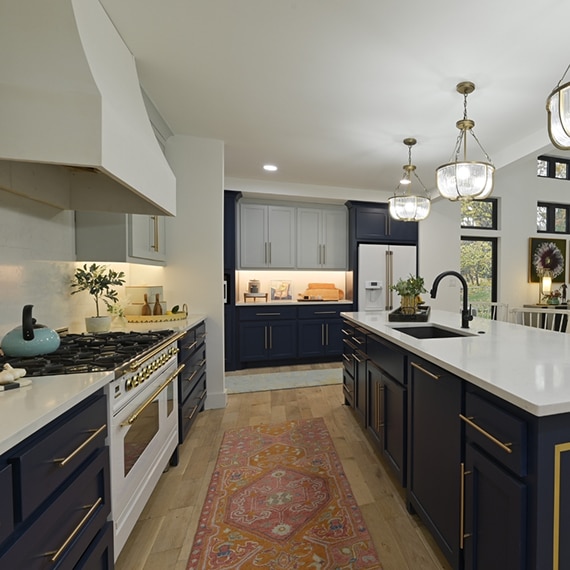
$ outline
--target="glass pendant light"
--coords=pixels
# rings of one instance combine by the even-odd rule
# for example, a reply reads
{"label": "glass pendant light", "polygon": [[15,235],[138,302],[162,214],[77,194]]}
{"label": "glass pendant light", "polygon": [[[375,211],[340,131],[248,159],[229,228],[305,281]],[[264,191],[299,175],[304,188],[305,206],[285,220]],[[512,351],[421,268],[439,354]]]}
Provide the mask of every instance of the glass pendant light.
{"label": "glass pendant light", "polygon": [[558,149],[565,150],[570,150],[570,82],[561,85],[570,67],[569,65],[555,88],[551,93],[547,99],[546,107],[548,118],[548,132],[550,140]]}
{"label": "glass pendant light", "polygon": [[[492,193],[494,184],[494,173],[495,169],[489,156],[484,150],[472,129],[476,123],[467,117],[467,95],[475,91],[475,85],[470,82],[461,82],[456,87],[457,92],[464,96],[464,114],[463,119],[457,122],[456,126],[460,131],[453,154],[454,158],[452,162],[442,165],[436,169],[436,185],[438,190],[443,197],[453,201],[462,200],[485,199]],[[467,156],[467,133],[471,135],[485,156],[488,162],[476,161],[468,161]],[[460,153],[463,145],[463,159],[460,161]]]}
{"label": "glass pendant light", "polygon": [[[431,202],[426,188],[416,172],[416,166],[411,163],[411,149],[417,142],[415,138],[407,138],[402,141],[408,148],[408,164],[403,166],[404,171],[403,176],[399,183],[393,196],[389,200],[389,211],[392,218],[401,221],[419,221],[428,217],[430,210]],[[415,194],[411,191],[412,175],[416,178],[423,190],[423,195]],[[401,185],[404,187],[401,193],[397,193]]]}

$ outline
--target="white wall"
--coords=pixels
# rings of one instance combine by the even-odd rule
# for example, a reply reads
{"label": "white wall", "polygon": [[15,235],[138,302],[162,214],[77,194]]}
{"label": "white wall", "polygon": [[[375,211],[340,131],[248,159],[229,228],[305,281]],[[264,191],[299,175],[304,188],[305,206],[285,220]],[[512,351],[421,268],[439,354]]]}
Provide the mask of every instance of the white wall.
{"label": "white wall", "polygon": [[203,313],[207,315],[207,372],[208,392],[206,408],[224,407],[226,403],[224,376],[224,340],[223,329],[224,317],[223,294],[223,196],[224,186],[223,167],[224,161],[223,142],[186,136],[175,136],[168,139],[166,147],[166,156],[177,177],[177,217],[167,219],[167,266],[165,270],[165,297],[188,303],[189,313]]}

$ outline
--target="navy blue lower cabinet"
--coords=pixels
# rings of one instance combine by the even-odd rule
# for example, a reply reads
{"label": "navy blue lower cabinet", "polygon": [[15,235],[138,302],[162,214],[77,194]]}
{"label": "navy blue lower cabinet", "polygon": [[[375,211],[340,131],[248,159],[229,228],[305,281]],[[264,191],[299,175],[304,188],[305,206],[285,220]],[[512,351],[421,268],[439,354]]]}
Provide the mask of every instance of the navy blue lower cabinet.
{"label": "navy blue lower cabinet", "polygon": [[526,568],[526,551],[527,489],[526,485],[503,468],[473,445],[466,445],[465,476],[465,513],[463,543],[464,549],[464,570],[522,570]]}
{"label": "navy blue lower cabinet", "polygon": [[325,355],[339,355],[343,353],[342,332],[342,319],[307,319],[298,321],[298,334],[299,358],[310,357],[317,357]]}
{"label": "navy blue lower cabinet", "polygon": [[239,327],[240,335],[240,361],[245,362],[268,360],[279,360],[297,357],[297,340],[296,321],[280,320],[264,321],[241,322]]}
{"label": "navy blue lower cabinet", "polygon": [[407,498],[409,510],[418,514],[435,539],[446,558],[454,569],[460,568],[460,556],[459,525],[460,517],[460,473],[462,441],[461,436],[462,428],[459,416],[462,410],[462,381],[450,373],[410,354],[408,374],[408,473]]}

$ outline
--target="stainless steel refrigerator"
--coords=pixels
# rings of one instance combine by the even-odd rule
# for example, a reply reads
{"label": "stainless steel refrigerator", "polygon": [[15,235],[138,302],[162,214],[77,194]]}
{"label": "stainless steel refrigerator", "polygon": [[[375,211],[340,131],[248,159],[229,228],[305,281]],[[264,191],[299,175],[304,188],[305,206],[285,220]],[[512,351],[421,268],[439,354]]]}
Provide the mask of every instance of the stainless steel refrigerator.
{"label": "stainless steel refrigerator", "polygon": [[389,289],[391,285],[397,282],[399,278],[406,279],[411,274],[415,276],[417,272],[417,246],[402,246],[367,244],[359,244],[358,249],[358,311],[377,311],[394,309],[394,303],[398,305],[398,295]]}

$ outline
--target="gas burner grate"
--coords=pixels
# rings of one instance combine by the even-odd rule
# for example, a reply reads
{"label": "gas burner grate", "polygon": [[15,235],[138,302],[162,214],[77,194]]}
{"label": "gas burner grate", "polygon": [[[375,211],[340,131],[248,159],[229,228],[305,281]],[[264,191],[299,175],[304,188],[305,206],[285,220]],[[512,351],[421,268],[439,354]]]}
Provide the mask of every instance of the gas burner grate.
{"label": "gas burner grate", "polygon": [[36,357],[16,357],[0,356],[0,370],[6,362],[15,368],[25,368],[28,376],[46,376],[64,374],[72,374],[113,370],[132,359],[143,354],[168,337],[174,335],[172,330],[141,332],[121,332],[99,333],[95,335],[83,334],[69,334],[61,336],[61,344],[57,350],[49,354]]}

